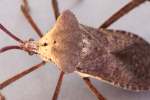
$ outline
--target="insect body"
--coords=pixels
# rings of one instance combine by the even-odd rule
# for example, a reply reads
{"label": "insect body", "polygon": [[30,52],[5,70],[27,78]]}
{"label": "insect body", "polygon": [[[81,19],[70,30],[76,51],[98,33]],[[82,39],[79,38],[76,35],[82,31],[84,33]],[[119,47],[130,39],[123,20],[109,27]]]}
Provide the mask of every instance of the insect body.
{"label": "insect body", "polygon": [[75,71],[82,75],[86,74],[90,77],[95,77],[93,78],[101,79],[118,87],[130,90],[137,91],[142,91],[149,90],[150,76],[150,54],[149,49],[150,51],[150,45],[146,41],[134,34],[122,31],[114,30],[108,30],[102,29],[100,30],[79,24],[73,13],[68,10],[62,13],[58,19],[55,26],[51,31],[38,41],[38,48],[37,52],[45,59],[54,62],[62,70],[67,73],[73,72]]}

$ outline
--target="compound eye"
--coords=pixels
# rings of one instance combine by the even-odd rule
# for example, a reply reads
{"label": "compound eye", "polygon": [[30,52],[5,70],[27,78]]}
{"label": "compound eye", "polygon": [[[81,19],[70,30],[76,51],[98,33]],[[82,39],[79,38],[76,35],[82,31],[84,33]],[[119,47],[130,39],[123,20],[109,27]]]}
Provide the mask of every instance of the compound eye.
{"label": "compound eye", "polygon": [[53,43],[56,44],[56,40],[54,40]]}
{"label": "compound eye", "polygon": [[45,42],[43,45],[44,46],[48,46],[48,43]]}

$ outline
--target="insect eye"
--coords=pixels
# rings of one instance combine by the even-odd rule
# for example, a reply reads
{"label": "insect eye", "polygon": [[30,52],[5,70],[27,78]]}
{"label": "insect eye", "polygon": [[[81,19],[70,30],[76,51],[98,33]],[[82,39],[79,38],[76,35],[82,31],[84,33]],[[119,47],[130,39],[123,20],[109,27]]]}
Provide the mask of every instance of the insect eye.
{"label": "insect eye", "polygon": [[53,43],[56,44],[56,43],[55,39]]}
{"label": "insect eye", "polygon": [[44,43],[43,46],[48,46],[48,43]]}

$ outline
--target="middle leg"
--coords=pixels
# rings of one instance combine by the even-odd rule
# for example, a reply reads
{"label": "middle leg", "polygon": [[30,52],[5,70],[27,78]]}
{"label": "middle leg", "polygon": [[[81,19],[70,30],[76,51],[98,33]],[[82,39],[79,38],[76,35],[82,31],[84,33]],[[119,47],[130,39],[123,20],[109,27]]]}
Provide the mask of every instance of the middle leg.
{"label": "middle leg", "polygon": [[55,91],[53,95],[52,100],[57,100],[58,99],[58,95],[59,95],[62,83],[64,75],[64,74],[63,70],[60,74],[58,81],[56,86]]}

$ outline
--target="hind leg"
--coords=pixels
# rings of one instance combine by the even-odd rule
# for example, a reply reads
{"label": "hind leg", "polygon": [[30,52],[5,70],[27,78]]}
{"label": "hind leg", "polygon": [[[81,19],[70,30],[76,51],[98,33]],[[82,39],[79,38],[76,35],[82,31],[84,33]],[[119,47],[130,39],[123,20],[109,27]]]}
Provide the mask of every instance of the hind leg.
{"label": "hind leg", "polygon": [[107,28],[108,27],[116,21],[128,13],[132,10],[137,7],[144,2],[148,0],[133,0],[127,4],[118,11],[107,20],[99,27],[99,29],[103,28]]}
{"label": "hind leg", "polygon": [[96,96],[98,100],[106,100],[103,96],[96,88],[95,86],[94,88],[94,86],[88,77],[84,77],[86,78],[82,78],[85,83],[90,91]]}

